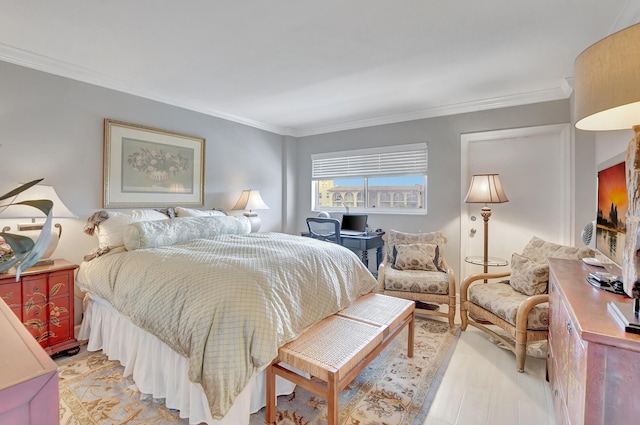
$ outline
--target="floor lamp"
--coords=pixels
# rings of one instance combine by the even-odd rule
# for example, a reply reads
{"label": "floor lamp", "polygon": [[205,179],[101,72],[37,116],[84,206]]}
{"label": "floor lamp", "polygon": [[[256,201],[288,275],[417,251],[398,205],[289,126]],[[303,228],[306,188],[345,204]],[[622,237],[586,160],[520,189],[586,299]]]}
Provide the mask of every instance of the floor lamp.
{"label": "floor lamp", "polygon": [[577,57],[575,64],[575,90],[574,105],[576,117],[576,127],[581,130],[598,131],[629,129],[634,129],[634,136],[629,143],[626,158],[626,179],[628,198],[628,208],[626,218],[626,234],[622,260],[623,285],[626,293],[634,299],[633,308],[621,303],[613,303],[612,307],[618,309],[618,314],[623,316],[631,326],[636,326],[636,330],[640,330],[640,323],[638,319],[640,311],[639,251],[640,209],[640,112],[640,24],[636,24],[613,34],[590,46]]}
{"label": "floor lamp", "polygon": [[477,174],[472,176],[469,190],[465,199],[465,203],[481,203],[485,204],[480,211],[484,221],[484,243],[483,270],[485,274],[488,272],[488,264],[489,260],[488,253],[488,224],[492,209],[488,207],[488,204],[509,202],[505,194],[498,174]]}

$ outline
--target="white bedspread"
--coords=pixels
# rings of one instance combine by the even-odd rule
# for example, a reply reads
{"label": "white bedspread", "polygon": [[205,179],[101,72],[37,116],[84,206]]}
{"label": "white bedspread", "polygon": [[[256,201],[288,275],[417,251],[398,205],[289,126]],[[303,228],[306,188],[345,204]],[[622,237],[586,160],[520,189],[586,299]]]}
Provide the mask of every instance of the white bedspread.
{"label": "white bedspread", "polygon": [[340,246],[303,237],[274,233],[260,233],[247,235],[223,235],[210,240],[200,239],[170,246],[132,251],[115,251],[81,265],[77,279],[80,287],[108,301],[135,324],[155,335],[179,354],[189,358],[189,380],[201,384],[207,396],[212,417],[221,418],[256,371],[270,363],[277,354],[277,348],[300,334],[305,328],[347,306],[360,296],[373,290],[377,283],[355,254]]}

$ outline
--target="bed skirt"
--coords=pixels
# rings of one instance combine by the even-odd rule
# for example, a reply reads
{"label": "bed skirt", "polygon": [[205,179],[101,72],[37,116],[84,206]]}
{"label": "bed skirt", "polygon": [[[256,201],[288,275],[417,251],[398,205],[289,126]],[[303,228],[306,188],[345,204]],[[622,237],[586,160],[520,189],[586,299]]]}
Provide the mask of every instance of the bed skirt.
{"label": "bed skirt", "polygon": [[[229,411],[222,420],[216,420],[211,417],[206,395],[200,385],[188,380],[188,359],[179,355],[156,337],[138,327],[118,312],[107,302],[94,295],[89,294],[84,313],[84,317],[77,340],[87,341],[87,351],[103,350],[110,360],[117,360],[125,367],[124,376],[131,375],[141,393],[157,399],[164,399],[167,407],[171,409],[177,409],[181,418],[189,418],[189,424],[231,425],[249,424],[250,414],[256,412],[265,406],[265,372],[261,371],[255,375],[237,398]],[[277,395],[290,394],[296,386],[278,377],[276,384]]]}

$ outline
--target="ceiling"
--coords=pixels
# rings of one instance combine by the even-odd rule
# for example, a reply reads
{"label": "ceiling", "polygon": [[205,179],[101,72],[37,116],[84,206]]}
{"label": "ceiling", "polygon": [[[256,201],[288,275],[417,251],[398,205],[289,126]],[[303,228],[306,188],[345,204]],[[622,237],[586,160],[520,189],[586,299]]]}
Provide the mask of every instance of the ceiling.
{"label": "ceiling", "polygon": [[636,0],[339,0],[248,0],[242,1],[194,0],[190,1],[146,0],[74,1],[68,0],[0,0],[0,60],[9,62],[235,121],[284,135],[301,136],[407,120],[567,98],[570,94],[574,60],[583,49],[609,34],[640,21],[640,3]]}

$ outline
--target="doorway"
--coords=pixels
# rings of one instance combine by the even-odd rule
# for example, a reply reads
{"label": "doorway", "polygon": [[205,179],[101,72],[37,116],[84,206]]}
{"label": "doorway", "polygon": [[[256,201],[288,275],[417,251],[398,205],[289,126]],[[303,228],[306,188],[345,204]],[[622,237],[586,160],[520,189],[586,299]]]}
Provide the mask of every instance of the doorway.
{"label": "doorway", "polygon": [[[502,258],[510,264],[511,255],[515,252],[520,253],[533,235],[555,243],[568,244],[570,240],[572,175],[571,168],[571,141],[569,124],[552,125],[465,134],[461,135],[461,188],[460,271],[461,279],[472,273],[481,273],[484,267],[465,262],[467,256],[483,256],[484,224],[480,211],[484,204],[468,204],[464,202],[472,175],[483,173],[499,173],[508,202],[488,205],[492,212],[489,220],[488,243],[488,256]],[[510,267],[489,267],[489,272],[508,272]]]}

